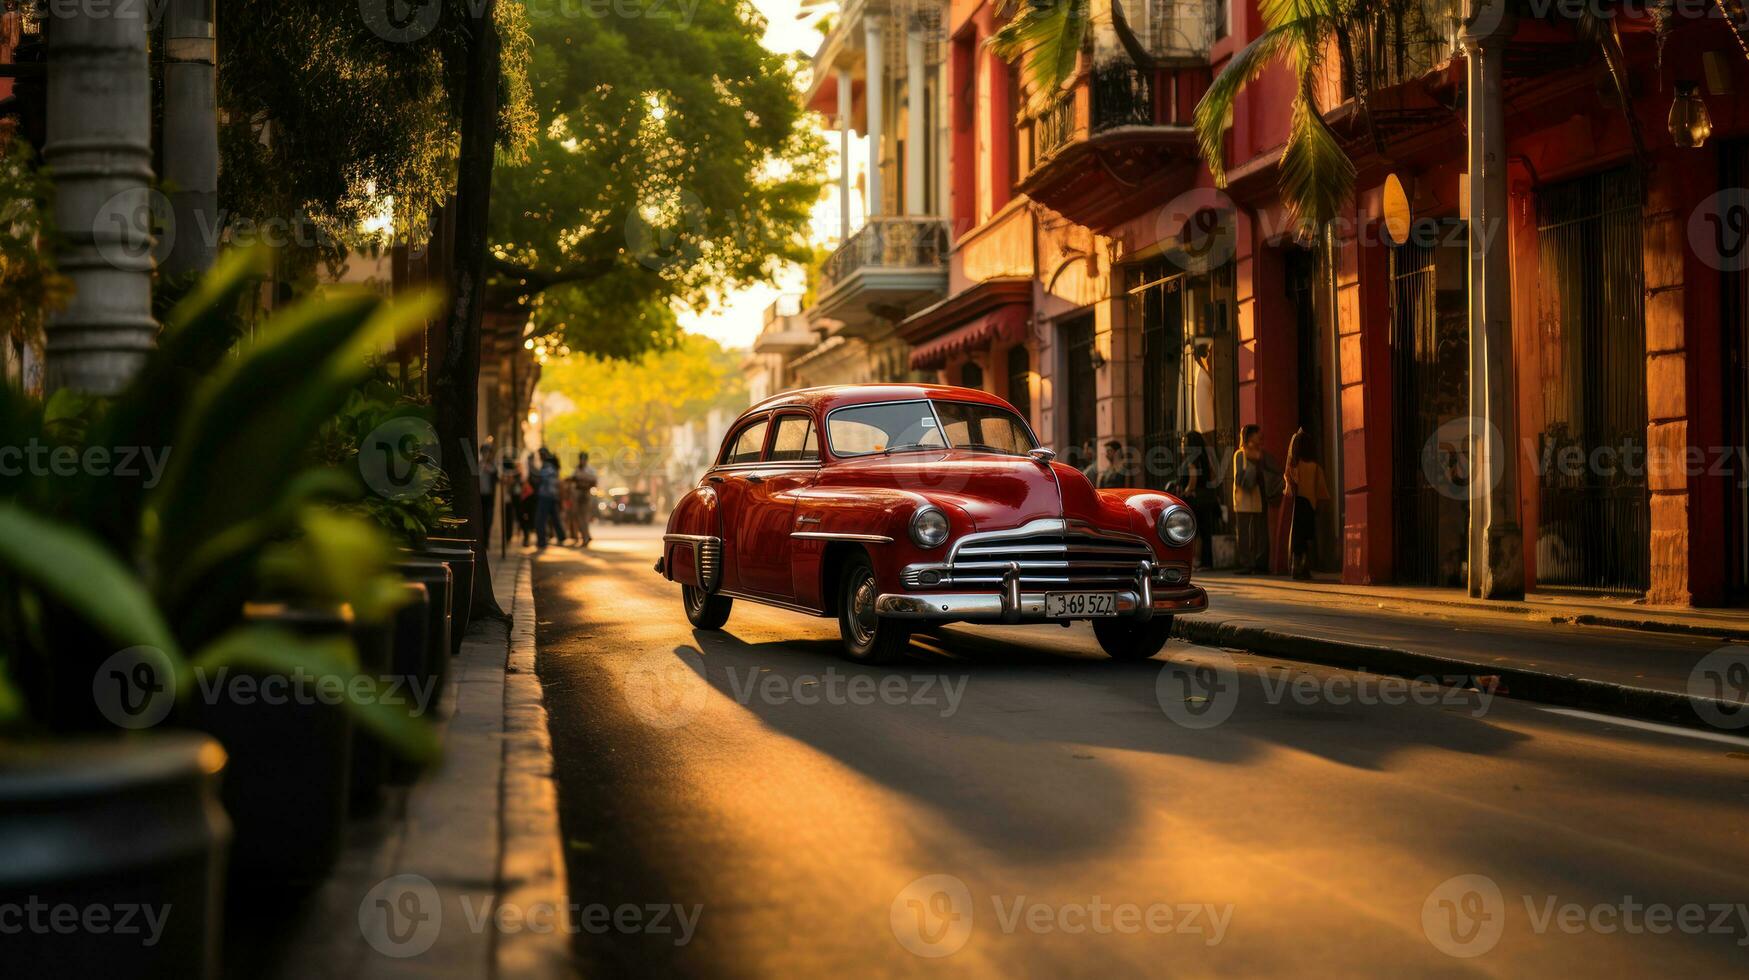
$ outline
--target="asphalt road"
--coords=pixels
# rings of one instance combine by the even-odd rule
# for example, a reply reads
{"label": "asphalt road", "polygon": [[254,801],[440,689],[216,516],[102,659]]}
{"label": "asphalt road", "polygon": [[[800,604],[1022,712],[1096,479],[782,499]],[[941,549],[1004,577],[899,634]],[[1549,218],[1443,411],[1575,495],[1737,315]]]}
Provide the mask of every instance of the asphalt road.
{"label": "asphalt road", "polygon": [[1749,741],[1692,734],[1175,642],[1153,662],[1123,665],[1103,658],[1087,627],[952,627],[914,641],[908,664],[866,669],[836,659],[836,623],[738,601],[724,633],[693,633],[682,614],[678,589],[652,573],[661,529],[603,529],[590,552],[551,548],[536,565],[539,663],[554,739],[581,970],[691,976],[894,975],[966,970],[1007,976],[1124,975],[1705,975],[1749,966]]}

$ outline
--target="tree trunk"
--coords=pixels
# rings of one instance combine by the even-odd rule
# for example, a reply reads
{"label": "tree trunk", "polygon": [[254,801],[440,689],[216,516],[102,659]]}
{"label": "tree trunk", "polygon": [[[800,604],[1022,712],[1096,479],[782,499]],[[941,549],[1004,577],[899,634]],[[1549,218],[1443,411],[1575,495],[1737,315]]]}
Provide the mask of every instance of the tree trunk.
{"label": "tree trunk", "polygon": [[499,39],[493,19],[494,2],[487,0],[473,22],[462,107],[461,140],[455,208],[455,234],[451,260],[451,299],[445,331],[445,347],[432,384],[436,426],[441,445],[443,466],[454,492],[454,512],[469,521],[468,529],[478,543],[473,605],[477,615],[503,617],[495,598],[483,529],[478,474],[477,400],[488,235],[487,227],[498,115]]}
{"label": "tree trunk", "polygon": [[218,233],[217,186],[219,163],[216,94],[216,61],[213,0],[170,0],[165,30],[163,150],[163,175],[171,207],[173,233],[162,268],[170,276],[191,277],[204,273],[215,260]]}
{"label": "tree trunk", "polygon": [[65,308],[51,315],[46,328],[46,387],[51,391],[64,387],[104,395],[117,393],[142,366],[158,331],[151,313],[152,229],[150,141],[151,117],[145,4],[121,4],[98,13],[88,4],[49,7],[45,20],[47,47],[47,128],[42,162],[56,183],[54,219],[61,236],[56,263],[72,284],[73,296]]}

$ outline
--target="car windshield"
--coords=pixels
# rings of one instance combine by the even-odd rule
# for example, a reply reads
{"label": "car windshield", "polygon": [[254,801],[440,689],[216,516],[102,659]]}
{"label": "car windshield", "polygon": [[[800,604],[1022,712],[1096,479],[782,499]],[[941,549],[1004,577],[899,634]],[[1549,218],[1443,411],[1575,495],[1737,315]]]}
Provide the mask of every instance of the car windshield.
{"label": "car windshield", "polygon": [[827,422],[828,438],[833,454],[841,457],[914,450],[953,448],[1021,455],[1037,446],[1024,422],[1010,410],[998,406],[961,402],[921,400],[856,406],[831,412]]}

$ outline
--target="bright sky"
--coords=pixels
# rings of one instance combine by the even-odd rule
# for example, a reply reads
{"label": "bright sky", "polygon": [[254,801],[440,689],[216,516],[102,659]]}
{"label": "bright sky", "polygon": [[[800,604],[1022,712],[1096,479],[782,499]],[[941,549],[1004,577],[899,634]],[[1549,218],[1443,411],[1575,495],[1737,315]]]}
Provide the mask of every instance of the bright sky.
{"label": "bright sky", "polygon": [[[802,292],[805,285],[802,270],[792,267],[776,286],[764,286],[744,290],[726,297],[724,302],[702,314],[683,312],[679,320],[686,330],[709,336],[730,347],[748,347],[762,326],[764,310],[783,292]],[[797,20],[801,0],[754,0],[754,5],[767,18],[768,26],[763,41],[768,49],[785,53],[802,52],[809,59],[817,50],[823,38],[814,25],[817,18]],[[823,241],[837,234],[837,197],[829,190],[814,210],[815,239]],[[828,140],[832,155],[828,165],[828,176],[836,176],[838,139],[833,134]],[[860,149],[866,142],[860,138],[853,138],[852,159],[865,156]],[[859,172],[863,167],[857,162],[854,169]]]}

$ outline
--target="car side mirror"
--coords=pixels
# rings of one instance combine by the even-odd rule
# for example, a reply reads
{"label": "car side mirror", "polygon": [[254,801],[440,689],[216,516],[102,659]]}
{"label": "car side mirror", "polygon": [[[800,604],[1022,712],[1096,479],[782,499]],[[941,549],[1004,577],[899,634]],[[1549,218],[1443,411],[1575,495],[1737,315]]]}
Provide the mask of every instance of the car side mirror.
{"label": "car side mirror", "polygon": [[1052,449],[1040,447],[1029,451],[1028,455],[1040,464],[1047,465],[1057,458],[1057,453]]}

